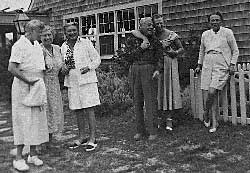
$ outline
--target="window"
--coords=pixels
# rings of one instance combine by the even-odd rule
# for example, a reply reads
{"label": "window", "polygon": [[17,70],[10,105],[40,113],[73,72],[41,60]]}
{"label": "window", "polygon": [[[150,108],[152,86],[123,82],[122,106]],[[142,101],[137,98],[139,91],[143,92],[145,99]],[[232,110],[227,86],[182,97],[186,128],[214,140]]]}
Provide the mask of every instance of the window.
{"label": "window", "polygon": [[77,17],[74,18],[66,19],[66,23],[70,23],[74,22],[79,23],[79,18]]}
{"label": "window", "polygon": [[95,15],[89,15],[91,16],[87,16],[81,17],[82,31],[82,35],[91,35],[90,31],[92,28],[96,28],[96,20]]}
{"label": "window", "polygon": [[113,55],[114,53],[114,35],[107,35],[105,36],[101,36],[100,39],[100,54],[101,56],[108,55]]}
{"label": "window", "polygon": [[142,19],[140,18],[148,17],[152,17],[153,15],[158,13],[158,8],[157,4],[152,4],[154,5],[141,6],[137,8],[138,12],[138,20]]}
{"label": "window", "polygon": [[114,12],[106,12],[108,13],[103,13],[99,14],[99,26],[100,30],[99,33],[107,33],[114,32]]}
{"label": "window", "polygon": [[117,11],[117,24],[118,32],[123,32],[123,27],[125,30],[126,31],[131,31],[135,29],[135,18],[134,9],[130,8],[132,9],[128,9],[122,10]]}
{"label": "window", "polygon": [[79,27],[79,18],[77,17],[73,18],[66,19],[65,23],[66,22],[67,23],[71,23],[75,22],[78,23],[78,29]]}
{"label": "window", "polygon": [[66,22],[70,21],[77,21],[80,17],[81,36],[89,38],[96,47],[99,52],[101,56],[110,57],[114,54],[116,50],[120,48],[125,41],[131,34],[132,30],[138,29],[139,24],[139,20],[144,17],[152,17],[154,14],[159,13],[160,4],[162,3],[162,0],[142,0],[144,1],[130,3],[121,5],[98,9],[90,11],[77,14],[70,14],[68,18],[65,18]]}

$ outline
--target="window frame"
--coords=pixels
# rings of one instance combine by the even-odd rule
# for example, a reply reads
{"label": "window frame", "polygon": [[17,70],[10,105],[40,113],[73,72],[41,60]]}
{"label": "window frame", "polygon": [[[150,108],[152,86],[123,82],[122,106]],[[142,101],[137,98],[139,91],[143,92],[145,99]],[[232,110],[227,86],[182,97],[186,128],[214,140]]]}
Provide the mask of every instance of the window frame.
{"label": "window frame", "polygon": [[[79,33],[80,37],[84,37],[86,38],[93,37],[93,35],[82,35],[82,18],[85,17],[95,15],[96,23],[96,33],[94,36],[96,41],[95,45],[98,52],[100,53],[100,39],[98,39],[102,36],[109,35],[114,35],[114,52],[119,49],[118,48],[118,36],[121,34],[131,33],[131,31],[126,31],[118,32],[117,12],[120,10],[134,9],[135,21],[135,28],[138,29],[139,23],[138,7],[151,5],[156,4],[157,4],[158,12],[160,14],[162,14],[162,0],[142,0],[136,2],[123,4],[109,7],[102,8],[94,10],[84,12],[76,13],[65,15],[63,17],[63,24],[65,24],[67,19],[68,20],[74,18],[78,18],[79,24]],[[100,24],[99,19],[99,14],[110,13],[108,12],[113,12],[114,16],[114,32],[106,33],[99,33],[100,30],[99,25]],[[108,59],[112,58],[113,55],[105,55],[100,57],[103,59]]]}

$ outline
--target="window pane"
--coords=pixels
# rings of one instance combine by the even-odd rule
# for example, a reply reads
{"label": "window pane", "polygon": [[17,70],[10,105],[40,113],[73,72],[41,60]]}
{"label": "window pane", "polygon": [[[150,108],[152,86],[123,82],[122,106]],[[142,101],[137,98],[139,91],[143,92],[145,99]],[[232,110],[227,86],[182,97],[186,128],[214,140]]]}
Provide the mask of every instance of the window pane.
{"label": "window pane", "polygon": [[132,20],[130,23],[130,29],[128,30],[132,31],[130,30],[135,30],[135,20]]}
{"label": "window pane", "polygon": [[140,19],[144,17],[152,17],[153,15],[158,13],[158,5],[156,4],[151,4],[153,5],[141,6],[137,8],[138,14],[138,23]]}
{"label": "window pane", "polygon": [[123,9],[125,10],[121,10],[117,11],[117,18],[119,22],[118,21],[117,26],[118,32],[122,32],[122,28],[125,28],[126,31],[131,31],[135,29],[135,20],[134,9]]}
{"label": "window pane", "polygon": [[124,21],[124,25],[125,31],[129,31],[129,27],[130,29],[129,25],[129,21]]}
{"label": "window pane", "polygon": [[130,20],[135,19],[134,10],[135,9],[129,9],[129,18]]}
{"label": "window pane", "polygon": [[152,12],[153,16],[154,14],[158,14],[158,5],[156,4],[155,3],[152,7]]}
{"label": "window pane", "polygon": [[110,12],[109,15],[109,22],[114,22],[114,12]]}
{"label": "window pane", "polygon": [[151,14],[152,10],[151,6],[145,6],[145,17],[151,17],[152,15]]}
{"label": "window pane", "polygon": [[100,25],[100,33],[104,33],[104,25]]}
{"label": "window pane", "polygon": [[117,21],[122,21],[122,11],[117,11]]}
{"label": "window pane", "polygon": [[114,12],[109,12],[105,13],[99,14],[99,21],[100,21],[99,23],[100,27],[99,25],[100,29],[100,33],[107,33],[114,32]]}
{"label": "window pane", "polygon": [[114,35],[110,35],[106,36],[100,36],[99,40],[100,42],[100,54],[101,56],[106,55],[110,55],[114,54]]}
{"label": "window pane", "polygon": [[86,27],[86,17],[82,17],[82,26],[85,27]]}
{"label": "window pane", "polygon": [[110,25],[109,30],[110,28],[109,32],[114,32],[114,23],[110,23]]}
{"label": "window pane", "polygon": [[128,11],[126,10],[124,10],[123,13],[123,20],[128,20],[129,19],[128,15]]}
{"label": "window pane", "polygon": [[82,27],[82,35],[87,35],[88,33],[88,31],[86,27]]}
{"label": "window pane", "polygon": [[138,7],[138,11],[139,19],[144,18],[144,7]]}
{"label": "window pane", "polygon": [[88,33],[91,27],[92,28],[96,28],[96,20],[95,15],[88,15],[90,16],[85,16],[81,18],[82,24],[82,35],[87,35],[90,33]]}

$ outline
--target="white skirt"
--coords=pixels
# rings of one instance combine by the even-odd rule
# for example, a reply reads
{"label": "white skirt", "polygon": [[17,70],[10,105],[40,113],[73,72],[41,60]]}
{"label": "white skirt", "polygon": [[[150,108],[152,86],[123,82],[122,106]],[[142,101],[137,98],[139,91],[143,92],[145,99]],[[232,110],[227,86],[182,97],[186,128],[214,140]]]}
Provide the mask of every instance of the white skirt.
{"label": "white skirt", "polygon": [[29,91],[29,85],[22,81],[16,78],[15,77],[12,86],[12,121],[13,129],[14,141],[14,145],[40,145],[40,144],[48,141],[49,139],[48,130],[47,119],[45,109],[41,110],[39,108],[35,107],[31,107],[25,106],[22,102],[23,99],[28,95]]}
{"label": "white skirt", "polygon": [[81,85],[79,86],[69,87],[68,90],[69,108],[72,110],[75,110],[80,109],[92,107],[100,104],[99,94],[98,89],[97,83],[89,83],[87,84]]}

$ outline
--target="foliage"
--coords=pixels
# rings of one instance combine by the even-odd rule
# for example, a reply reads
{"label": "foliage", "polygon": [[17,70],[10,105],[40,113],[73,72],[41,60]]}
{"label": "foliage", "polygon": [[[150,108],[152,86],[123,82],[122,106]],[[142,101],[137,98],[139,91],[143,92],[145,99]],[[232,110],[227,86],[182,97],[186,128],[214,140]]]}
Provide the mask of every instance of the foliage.
{"label": "foliage", "polygon": [[13,78],[12,75],[8,72],[8,68],[9,56],[10,56],[9,51],[5,49],[1,49],[0,52],[0,82],[1,80],[0,87],[0,91],[1,89],[0,96],[0,100],[3,100],[10,101],[11,95],[11,86]]}
{"label": "foliage", "polygon": [[[101,66],[109,66],[109,68],[106,67],[101,67],[101,68],[97,70],[98,81],[101,104],[97,109],[98,114],[102,116],[113,115],[120,115],[121,113],[125,113],[132,105],[132,99],[130,95],[129,85],[128,78],[126,75],[118,75],[119,71],[115,71],[114,68],[115,65],[105,65],[105,64]],[[105,69],[106,68],[106,70],[102,70]]]}

